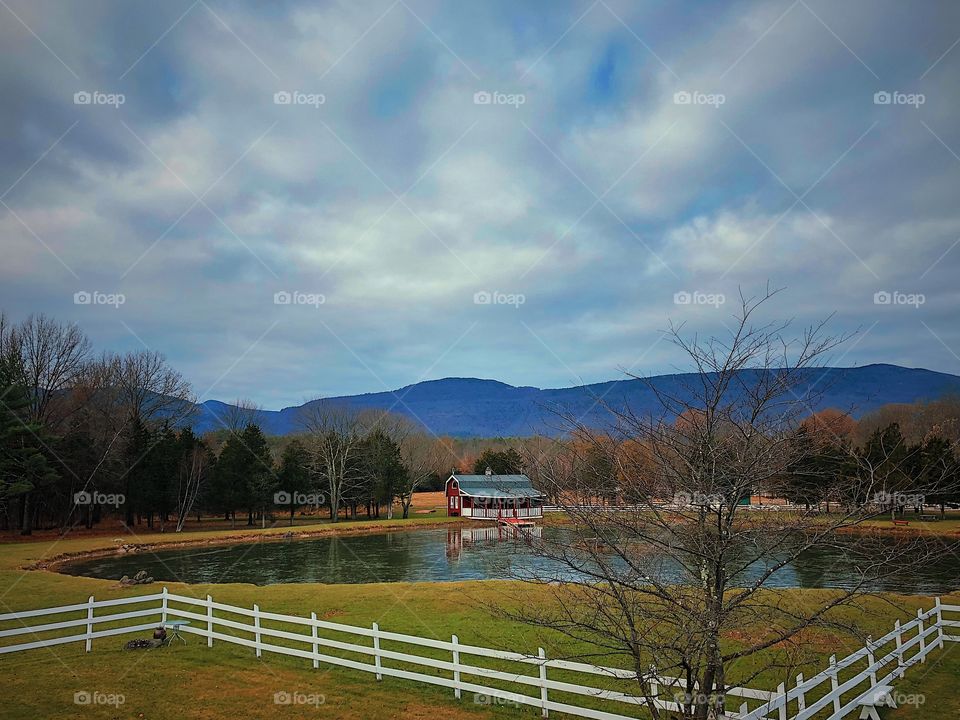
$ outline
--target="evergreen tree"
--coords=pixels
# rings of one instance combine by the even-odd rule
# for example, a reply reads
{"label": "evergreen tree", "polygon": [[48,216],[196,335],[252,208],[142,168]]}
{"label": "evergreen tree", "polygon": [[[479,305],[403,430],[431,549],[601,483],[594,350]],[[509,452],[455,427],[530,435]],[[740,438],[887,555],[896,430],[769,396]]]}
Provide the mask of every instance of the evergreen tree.
{"label": "evergreen tree", "polygon": [[254,513],[260,512],[262,526],[265,526],[267,511],[273,506],[273,496],[277,486],[277,481],[268,444],[259,426],[251,423],[246,426],[240,438],[245,461],[244,476],[245,493],[248,505],[248,524],[253,524]]}
{"label": "evergreen tree", "polygon": [[491,468],[493,474],[500,475],[521,474],[523,470],[523,460],[519,453],[512,447],[502,451],[495,451],[491,449],[485,450],[476,461],[473,468],[474,474],[484,474],[487,468]]}
{"label": "evergreen tree", "polygon": [[125,521],[128,526],[133,526],[138,516],[142,514],[148,506],[146,498],[152,481],[152,469],[148,460],[154,438],[149,428],[142,422],[138,416],[134,416],[124,432],[124,445],[120,460],[120,470],[119,485],[123,488],[125,515]]}
{"label": "evergreen tree", "polygon": [[0,360],[0,503],[6,503],[9,499],[16,498],[20,500],[21,534],[31,534],[33,509],[29,501],[37,489],[56,480],[57,474],[51,469],[43,452],[42,427],[27,422],[31,401],[29,391],[21,382],[22,375],[18,357],[12,353],[6,353]]}
{"label": "evergreen tree", "polygon": [[932,436],[923,442],[917,454],[920,458],[920,479],[924,488],[937,488],[932,494],[926,497],[925,501],[939,506],[941,517],[945,517],[946,502],[960,502],[960,463],[956,457],[950,442],[938,436]]}
{"label": "evergreen tree", "polygon": [[[249,505],[246,480],[249,463],[249,455],[240,434],[230,433],[221,451],[211,478],[211,482],[206,500],[206,507],[210,510],[222,513],[226,519],[230,519],[235,528],[237,508]],[[252,517],[248,522],[252,523]]]}
{"label": "evergreen tree", "polygon": [[309,455],[306,449],[299,440],[294,439],[288,443],[282,454],[278,476],[277,488],[288,495],[290,499],[290,525],[292,526],[297,503],[297,494],[306,493],[310,490],[311,481],[309,465]]}
{"label": "evergreen tree", "polygon": [[899,508],[898,493],[908,489],[910,481],[909,471],[912,451],[905,442],[898,423],[892,423],[885,428],[874,430],[862,451],[861,456],[867,474],[865,487],[873,491],[876,501],[885,506],[889,506],[892,518]]}
{"label": "evergreen tree", "polygon": [[403,463],[399,445],[383,431],[378,428],[365,438],[361,445],[361,495],[368,504],[368,509],[372,507],[374,513],[378,518],[380,506],[386,504],[388,508],[388,516],[392,517],[392,506],[394,498],[405,477],[407,470]]}
{"label": "evergreen tree", "polygon": [[73,514],[78,512],[87,529],[92,528],[95,517],[92,504],[85,507],[77,507],[73,500],[75,493],[81,490],[89,483],[92,488],[96,486],[96,475],[99,467],[98,456],[90,431],[90,419],[86,413],[80,413],[72,419],[66,432],[57,444],[57,455],[61,461],[58,483],[63,499],[60,504],[63,510],[61,525],[67,527]]}

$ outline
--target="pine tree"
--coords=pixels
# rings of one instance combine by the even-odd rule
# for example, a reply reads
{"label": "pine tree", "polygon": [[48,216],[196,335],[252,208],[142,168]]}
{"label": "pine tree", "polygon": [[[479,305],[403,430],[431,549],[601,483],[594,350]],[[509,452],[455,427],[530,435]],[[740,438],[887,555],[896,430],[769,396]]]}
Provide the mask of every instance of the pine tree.
{"label": "pine tree", "polygon": [[523,460],[519,453],[513,448],[497,451],[486,449],[474,463],[474,474],[484,474],[487,467],[491,468],[493,474],[502,475],[519,474],[523,472]]}
{"label": "pine tree", "polygon": [[246,460],[245,483],[250,512],[248,524],[252,524],[253,514],[259,510],[262,527],[265,527],[267,510],[273,505],[273,496],[277,486],[277,477],[273,467],[269,446],[259,426],[255,424],[248,424],[242,434],[241,439]]}
{"label": "pine tree", "polygon": [[309,454],[303,444],[298,440],[294,439],[288,443],[282,454],[278,476],[278,483],[277,488],[289,497],[290,524],[292,527],[295,511],[298,505],[297,498],[298,494],[307,492],[310,488]]}
{"label": "pine tree", "polygon": [[364,439],[361,445],[360,490],[360,498],[372,506],[377,517],[381,505],[388,505],[388,515],[392,518],[392,506],[394,497],[405,476],[406,468],[403,463],[399,446],[383,430],[377,429]]}
{"label": "pine tree", "polygon": [[11,353],[0,358],[0,503],[12,498],[19,498],[22,534],[30,534],[32,530],[32,509],[30,503],[31,496],[37,488],[56,480],[57,475],[50,467],[42,450],[46,442],[42,439],[40,426],[28,423],[27,419],[31,401],[28,390],[22,383],[18,356]]}

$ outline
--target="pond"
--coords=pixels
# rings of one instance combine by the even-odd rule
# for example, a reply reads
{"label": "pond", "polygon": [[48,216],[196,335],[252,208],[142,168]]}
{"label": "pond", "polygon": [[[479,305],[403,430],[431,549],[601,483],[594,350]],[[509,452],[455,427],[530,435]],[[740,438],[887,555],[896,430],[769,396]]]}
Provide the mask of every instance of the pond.
{"label": "pond", "polygon": [[[492,526],[481,528],[444,528],[258,542],[219,546],[203,546],[85,559],[62,566],[61,573],[117,580],[124,575],[132,576],[141,569],[159,581],[180,581],[188,583],[322,583],[435,582],[507,578],[530,575],[561,575],[568,571],[533,552],[528,542],[513,535],[513,531]],[[856,574],[856,562],[843,546],[811,549],[773,575],[767,585],[771,587],[830,588],[850,587]],[[911,594],[939,594],[960,588],[960,543],[944,544],[943,551],[897,576],[874,581],[870,589]],[[757,577],[762,568],[754,564],[734,581],[739,586]],[[548,540],[560,538],[564,530],[556,528],[535,529]],[[859,540],[852,536],[842,542],[852,548]]]}

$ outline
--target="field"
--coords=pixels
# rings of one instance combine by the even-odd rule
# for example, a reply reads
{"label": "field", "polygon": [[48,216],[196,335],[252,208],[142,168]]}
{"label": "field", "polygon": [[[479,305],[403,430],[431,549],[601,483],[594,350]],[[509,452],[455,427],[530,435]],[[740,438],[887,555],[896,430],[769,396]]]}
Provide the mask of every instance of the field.
{"label": "field", "polygon": [[[189,644],[153,651],[122,651],[120,638],[98,639],[89,655],[77,644],[0,656],[0,691],[6,699],[4,717],[148,718],[327,717],[335,718],[538,717],[536,711],[487,705],[467,693],[457,702],[448,690],[387,678],[378,683],[365,673],[339,668],[312,670],[308,661],[266,654],[258,661],[251,650],[218,642],[210,649],[198,637],[188,637]],[[245,584],[194,586],[169,583],[170,591],[200,597],[210,593],[219,601],[249,607],[256,603],[270,611],[306,615],[313,611],[323,620],[365,626],[378,621],[381,629],[442,639],[458,634],[462,642],[532,652],[541,645],[552,655],[577,651],[558,637],[493,616],[490,605],[516,586],[502,582],[465,582],[461,583],[340,585],[304,584],[259,587]],[[114,537],[87,537],[0,544],[0,612],[78,602],[93,594],[100,600],[157,591],[157,585],[123,589],[115,582],[62,575],[45,568],[51,558],[115,546]],[[909,672],[897,689],[926,695],[927,702],[920,708],[906,706],[884,718],[954,718],[960,715],[960,700],[954,690],[960,671],[958,644],[950,644],[930,662]],[[869,602],[863,622],[875,636],[888,630],[897,616],[902,619],[931,604],[928,598],[889,596]],[[168,533],[137,538],[137,543],[240,540],[285,534],[290,529],[282,526],[266,530],[204,531],[175,536]],[[333,529],[328,523],[296,527],[296,533],[348,532],[372,528],[396,529],[448,521],[441,514],[412,516],[410,520],[343,522]],[[833,652],[840,656],[860,645],[853,638],[823,635],[809,640],[825,658]],[[124,696],[122,706],[74,704],[74,693],[83,691]],[[783,601],[817,607],[830,591],[785,591]],[[317,701],[318,705],[275,705],[274,694],[286,692]],[[773,680],[762,676],[753,686],[768,687]],[[960,604],[960,594],[949,600]]]}

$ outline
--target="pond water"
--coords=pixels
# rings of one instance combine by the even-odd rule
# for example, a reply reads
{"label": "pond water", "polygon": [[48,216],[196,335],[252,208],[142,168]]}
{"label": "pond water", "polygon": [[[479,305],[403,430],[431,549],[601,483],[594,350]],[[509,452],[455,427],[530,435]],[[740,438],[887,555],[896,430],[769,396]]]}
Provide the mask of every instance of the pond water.
{"label": "pond water", "polygon": [[[319,583],[436,582],[483,579],[502,579],[530,575],[562,575],[570,571],[534,553],[528,542],[513,535],[512,531],[491,526],[482,528],[442,528],[305,539],[296,539],[218,546],[202,546],[89,559],[74,562],[60,568],[64,573],[115,580],[143,569],[158,581],[180,581],[190,583]],[[806,551],[793,563],[776,572],[767,584],[771,587],[830,588],[849,587],[857,575],[854,554],[839,546]],[[933,560],[927,559],[895,577],[880,579],[871,584],[871,589],[912,594],[938,594],[960,588],[960,543],[946,544]],[[739,586],[756,577],[763,567],[753,565],[734,581]],[[564,530],[556,528],[535,529],[548,540],[560,538]],[[852,549],[860,540],[852,536],[843,542]]]}

